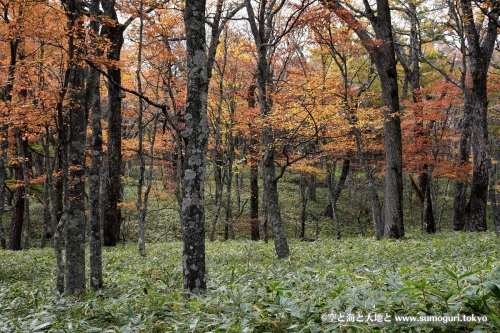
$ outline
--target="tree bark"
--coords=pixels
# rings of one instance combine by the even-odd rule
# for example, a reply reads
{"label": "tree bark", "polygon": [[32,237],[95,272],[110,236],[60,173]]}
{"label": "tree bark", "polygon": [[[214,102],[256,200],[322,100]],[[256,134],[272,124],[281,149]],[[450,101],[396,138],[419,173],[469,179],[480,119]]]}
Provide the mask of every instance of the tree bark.
{"label": "tree bark", "polygon": [[226,206],[225,233],[225,237],[226,241],[229,237],[233,241],[235,238],[235,234],[233,222],[232,205],[232,197],[231,193],[232,191],[233,169],[233,165],[235,158],[235,139],[233,135],[232,122],[233,117],[234,113],[236,107],[234,101],[230,101],[230,119],[229,124],[227,130],[227,149],[225,163],[225,168],[226,190]]}
{"label": "tree bark", "polygon": [[329,184],[330,203],[331,201],[332,209],[335,227],[336,237],[339,241],[341,238],[340,227],[340,223],[338,215],[337,202],[340,196],[341,191],[345,187],[345,183],[349,172],[350,166],[350,159],[344,159],[341,174],[334,188],[333,184],[335,176],[335,167],[330,172],[328,186]]}
{"label": "tree bark", "polygon": [[31,229],[31,224],[29,202],[30,184],[28,171],[27,156],[28,142],[21,137],[21,133],[19,129],[14,130],[17,143],[19,148],[19,152],[21,160],[20,165],[22,172],[23,176],[24,196],[24,227],[23,250],[29,249],[29,236]]}
{"label": "tree bark", "polygon": [[[90,124],[92,133],[91,142],[91,163],[88,172],[88,195],[89,217],[89,228],[90,286],[96,291],[103,288],[102,267],[102,248],[101,225],[101,175],[103,147],[101,117],[100,80],[100,74],[96,68],[90,68],[89,71],[86,95],[86,113],[88,114],[90,109]],[[100,2],[97,0],[92,0],[90,7],[90,11],[91,15],[98,16]],[[97,37],[100,25],[97,20],[92,20],[89,26]],[[101,56],[102,52],[96,47],[95,56]]]}
{"label": "tree bark", "polygon": [[300,183],[299,188],[301,204],[301,215],[300,222],[301,220],[300,233],[300,237],[302,240],[305,236],[306,220],[306,211],[308,199],[309,199],[307,191],[308,188],[307,183],[306,175],[301,174],[300,177]]}
{"label": "tree bark", "polygon": [[[142,98],[138,98],[138,116],[137,120],[138,124],[138,149],[137,153],[139,161],[139,176],[137,188],[137,197],[136,206],[138,213],[138,250],[140,255],[145,256],[146,254],[145,239],[145,216],[146,218],[145,204],[143,200],[143,186],[145,175],[145,166],[146,164],[143,149],[143,138],[144,134],[143,115],[144,110]],[[143,1],[140,1],[139,18],[140,18],[139,29],[139,38],[136,75],[137,85],[137,90],[139,94],[142,94],[142,83],[141,79],[142,65],[143,32]]]}
{"label": "tree bark", "polygon": [[[108,117],[108,126],[107,130],[108,136],[107,164],[106,169],[107,172],[105,181],[104,216],[103,237],[105,246],[116,246],[119,240],[121,223],[121,211],[119,205],[121,201],[122,185],[121,179],[122,169],[121,142],[121,132],[122,118],[121,111],[122,105],[121,100],[123,97],[120,87],[121,83],[121,69],[111,63],[107,70],[109,78],[114,82],[108,82],[108,103],[107,107]],[[110,40],[111,45],[106,56],[108,60],[115,62],[120,61],[120,55],[122,46],[124,42],[123,34],[126,27],[118,22],[115,7],[115,0],[104,0],[102,4],[105,16],[113,22],[102,26],[102,35]]]}
{"label": "tree bark", "polygon": [[488,171],[488,167],[490,159],[489,153],[488,128],[487,129],[488,119],[487,113],[488,107],[488,95],[487,88],[488,70],[498,34],[498,18],[500,10],[500,1],[494,1],[490,4],[488,24],[485,37],[476,25],[473,12],[472,1],[468,0],[461,0],[461,6],[464,16],[464,29],[466,33],[467,44],[469,57],[470,69],[472,76],[472,106],[473,114],[472,137],[473,169],[470,203],[470,219],[466,223],[465,229],[469,231],[483,231],[487,230],[486,219],[487,197],[489,176]]}
{"label": "tree bark", "polygon": [[65,291],[67,295],[80,296],[86,292],[85,263],[85,233],[86,229],[85,210],[85,168],[86,146],[86,129],[87,121],[85,109],[84,70],[79,64],[83,57],[83,51],[79,45],[85,38],[81,18],[83,14],[83,2],[79,1],[63,0],[68,21],[69,41],[69,57],[68,62],[71,93],[69,107],[69,125],[67,150],[68,164],[68,194],[66,230],[66,255],[65,278],[66,286]]}
{"label": "tree bark", "polygon": [[51,134],[49,125],[47,123],[45,129],[45,138],[42,138],[42,144],[45,156],[44,162],[45,166],[45,178],[44,182],[42,203],[43,205],[43,212],[42,214],[43,224],[40,247],[43,248],[46,246],[47,239],[49,236],[53,236],[54,230],[52,220],[50,201],[51,201],[51,195],[53,184],[53,178],[52,176],[55,159],[50,156],[50,151],[49,147]]}
{"label": "tree bark", "polygon": [[1,136],[0,150],[1,148],[0,155],[0,248],[5,249],[7,246],[6,242],[6,238],[4,226],[2,218],[3,218],[5,203],[5,191],[7,176],[7,168],[6,170],[7,162],[7,150],[8,146],[7,133],[8,128],[5,124],[1,127],[1,131],[0,138]]}
{"label": "tree bark", "polygon": [[22,231],[24,216],[24,186],[20,184],[23,180],[23,174],[21,165],[18,163],[15,168],[16,172],[17,187],[16,188],[15,203],[13,208],[13,212],[11,220],[10,236],[9,241],[8,249],[16,251],[21,250],[21,245]]}
{"label": "tree bark", "polygon": [[217,114],[215,123],[212,125],[215,127],[214,140],[214,147],[212,151],[212,161],[215,184],[215,215],[212,224],[210,234],[210,240],[212,243],[215,239],[216,226],[219,219],[222,205],[223,185],[222,173],[223,163],[223,152],[221,146],[221,124],[223,96],[223,84],[226,62],[224,61],[220,75],[220,78],[218,83],[219,87],[219,98],[217,108]]}
{"label": "tree bark", "polygon": [[[252,133],[250,136],[249,148],[250,162],[250,206],[251,240],[258,241],[260,237],[259,232],[259,189],[258,180],[259,176],[258,171],[258,162],[259,164],[257,153],[258,152],[257,147],[258,141]],[[249,109],[255,107],[255,92],[256,86],[252,85],[248,90],[247,99]]]}
{"label": "tree bark", "polygon": [[314,201],[318,200],[317,199],[317,191],[316,175],[313,173],[309,176],[308,193],[309,200]]}
{"label": "tree bark", "polygon": [[185,121],[185,128],[182,134],[185,144],[185,159],[183,167],[181,220],[183,247],[183,286],[186,291],[195,294],[202,294],[206,293],[205,258],[205,218],[204,195],[205,171],[208,135],[207,106],[207,55],[205,51],[205,16],[206,4],[205,0],[186,0],[184,18],[186,33],[186,41],[188,80]]}
{"label": "tree bark", "polygon": [[[472,130],[472,107],[470,99],[470,90],[465,87],[464,92],[465,101],[464,108],[464,115],[461,124],[461,137],[459,143],[458,155],[459,167],[462,167],[469,162],[470,152],[470,141]],[[453,205],[452,228],[456,231],[463,231],[468,217],[466,213],[467,197],[467,192],[468,182],[463,180],[457,180],[455,183],[455,191]]]}

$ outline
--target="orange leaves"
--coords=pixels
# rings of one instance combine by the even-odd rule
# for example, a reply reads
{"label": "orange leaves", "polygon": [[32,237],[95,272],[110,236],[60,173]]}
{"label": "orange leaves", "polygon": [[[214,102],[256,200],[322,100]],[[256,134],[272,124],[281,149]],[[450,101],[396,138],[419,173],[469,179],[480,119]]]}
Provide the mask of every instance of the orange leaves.
{"label": "orange leaves", "polygon": [[433,85],[421,90],[422,99],[421,103],[405,103],[402,122],[403,140],[403,154],[406,171],[411,172],[420,172],[423,165],[431,166],[434,176],[438,177],[461,180],[466,180],[470,169],[470,164],[458,165],[455,159],[456,149],[460,134],[457,128],[453,126],[453,110],[462,110],[463,104],[460,91],[450,84],[442,81],[436,81]]}

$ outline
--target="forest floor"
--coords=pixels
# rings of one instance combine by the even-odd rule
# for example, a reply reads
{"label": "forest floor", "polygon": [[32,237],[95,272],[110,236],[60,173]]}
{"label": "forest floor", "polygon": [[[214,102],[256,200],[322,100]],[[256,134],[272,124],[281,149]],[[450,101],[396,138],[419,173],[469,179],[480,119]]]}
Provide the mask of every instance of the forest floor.
{"label": "forest floor", "polygon": [[[147,244],[147,257],[141,257],[133,243],[103,250],[104,290],[99,292],[88,291],[87,295],[79,299],[59,296],[55,289],[55,258],[52,249],[35,249],[17,252],[0,251],[0,332],[258,332],[500,332],[500,239],[491,232],[483,233],[444,233],[433,235],[409,235],[398,241],[354,237],[341,240],[323,240],[312,243],[291,241],[291,258],[281,261],[276,258],[272,243],[241,241],[207,243],[208,292],[204,297],[186,296],[182,290],[181,244],[177,242]],[[416,318],[404,318],[399,316],[416,316]]]}

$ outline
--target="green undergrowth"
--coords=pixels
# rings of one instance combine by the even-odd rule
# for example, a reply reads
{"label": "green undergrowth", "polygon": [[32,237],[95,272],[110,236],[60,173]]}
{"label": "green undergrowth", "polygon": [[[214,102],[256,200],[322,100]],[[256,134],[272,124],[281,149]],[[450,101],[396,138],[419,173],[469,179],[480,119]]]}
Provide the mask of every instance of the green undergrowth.
{"label": "green undergrowth", "polygon": [[[500,332],[500,239],[492,233],[448,233],[429,236],[411,235],[400,241],[351,238],[339,241],[324,240],[313,243],[291,241],[291,258],[280,261],[275,257],[273,245],[247,241],[207,243],[208,292],[204,297],[186,296],[182,290],[181,246],[178,242],[148,245],[147,257],[138,256],[135,243],[104,250],[104,291],[97,293],[90,291],[83,298],[60,297],[55,290],[55,263],[53,251],[49,249],[18,252],[0,251],[0,332],[328,332]],[[395,316],[465,316],[487,318],[485,322],[396,322]],[[345,321],[350,313],[367,319],[369,314],[381,314],[388,322],[324,321],[327,315],[343,315]]]}

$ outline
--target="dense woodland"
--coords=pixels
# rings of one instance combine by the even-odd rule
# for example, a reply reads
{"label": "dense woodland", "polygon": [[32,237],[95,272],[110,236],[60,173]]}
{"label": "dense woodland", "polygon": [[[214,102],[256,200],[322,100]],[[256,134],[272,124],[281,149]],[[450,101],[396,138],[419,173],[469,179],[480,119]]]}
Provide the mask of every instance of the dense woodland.
{"label": "dense woodland", "polygon": [[[114,247],[122,241],[137,240],[139,253],[146,256],[148,236],[168,228],[163,240],[182,238],[183,289],[197,295],[206,293],[205,240],[238,239],[273,241],[278,259],[290,257],[289,239],[340,238],[345,230],[355,229],[364,237],[403,239],[409,221],[417,233],[430,234],[445,230],[476,232],[492,228],[500,234],[500,208],[497,202],[500,116],[498,86],[500,71],[498,35],[500,24],[500,1],[442,0],[437,1],[235,0],[138,1],[92,0],[1,0],[0,5],[0,137],[0,246],[9,250],[53,246],[57,260],[57,290],[68,295],[86,294],[86,251],[90,252],[90,287],[97,290],[103,289],[101,247]],[[172,211],[168,219],[158,211]]]}

